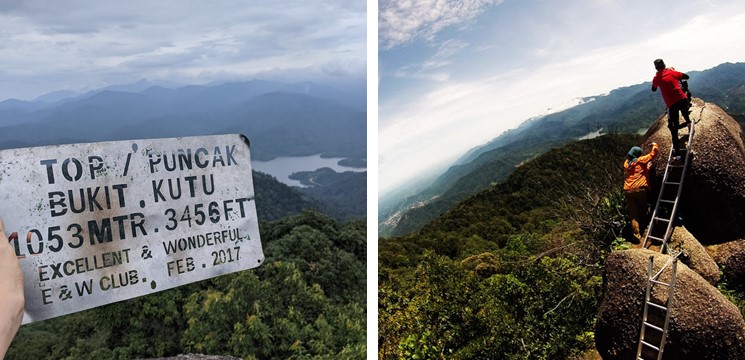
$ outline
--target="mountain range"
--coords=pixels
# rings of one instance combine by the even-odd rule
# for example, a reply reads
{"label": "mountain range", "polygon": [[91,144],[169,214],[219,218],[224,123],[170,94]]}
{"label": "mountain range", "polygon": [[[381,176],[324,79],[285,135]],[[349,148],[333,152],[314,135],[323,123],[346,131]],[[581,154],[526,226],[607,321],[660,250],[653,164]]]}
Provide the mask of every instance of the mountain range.
{"label": "mountain range", "polygon": [[[445,171],[427,183],[420,183],[397,190],[395,194],[381,197],[379,207],[379,236],[397,236],[416,231],[471,195],[503,181],[521,164],[550,150],[575,140],[611,133],[639,133],[645,131],[665,109],[661,96],[650,91],[652,83],[647,82],[616,89],[607,94],[580,99],[579,104],[563,111],[529,119],[516,128],[503,133],[489,142],[471,149]],[[741,124],[745,124],[745,63],[725,63],[708,70],[687,72],[690,76],[689,84],[694,96],[720,105]]]}
{"label": "mountain range", "polygon": [[0,147],[13,148],[70,143],[233,133],[245,133],[251,141],[252,158],[256,160],[269,160],[276,157],[320,154],[359,160],[366,158],[366,123],[365,92],[341,90],[311,82],[287,83],[258,80],[198,86],[193,85],[176,88],[168,88],[141,82],[127,86],[113,86],[76,95],[69,92],[57,92],[48,94],[31,101],[10,99],[0,102]]}

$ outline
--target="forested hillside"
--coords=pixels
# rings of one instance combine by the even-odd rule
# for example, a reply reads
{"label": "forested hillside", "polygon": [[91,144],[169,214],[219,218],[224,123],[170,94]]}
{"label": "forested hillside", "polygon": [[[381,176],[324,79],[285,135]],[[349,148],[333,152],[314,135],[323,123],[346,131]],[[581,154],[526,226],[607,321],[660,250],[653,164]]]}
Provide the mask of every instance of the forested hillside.
{"label": "forested hillside", "polygon": [[582,353],[593,345],[593,323],[602,290],[601,260],[615,245],[625,222],[622,192],[623,174],[620,169],[625,153],[641,139],[635,135],[607,135],[595,139],[576,142],[551,151],[521,166],[504,182],[470,197],[416,233],[402,237],[379,240],[379,355],[385,359],[412,358],[485,359],[563,359]]}
{"label": "forested hillside", "polygon": [[[661,96],[650,91],[651,84],[648,82],[613,90],[609,94],[586,98],[582,104],[560,112],[529,120],[518,127],[503,134],[486,144],[470,151],[468,155],[455,164],[427,189],[400,201],[397,205],[380,206],[380,235],[385,236],[400,236],[417,230],[472,194],[488,188],[494,183],[503,181],[518,165],[551,149],[596,132],[601,134],[618,133],[637,133],[645,130],[666,109]],[[745,125],[745,63],[725,63],[709,70],[689,72],[691,89],[695,97],[718,104],[739,122]],[[395,215],[397,220],[389,221]]]}
{"label": "forested hillside", "polygon": [[367,172],[355,172],[347,171],[338,173],[329,168],[323,168],[313,171],[300,172],[292,174],[290,178],[301,181],[307,187],[299,188],[299,192],[304,194],[320,203],[320,211],[339,220],[347,220],[365,217],[367,208]]}
{"label": "forested hillside", "polygon": [[365,311],[366,299],[365,288],[366,227],[363,219],[342,224],[316,212],[304,212],[300,215],[272,222],[262,222],[260,229],[266,260],[259,268],[223,276],[154,294],[58,318],[22,326],[5,359],[127,359],[172,356],[183,353],[226,354],[248,359],[286,359],[290,358],[339,359],[365,359]]}
{"label": "forested hillside", "polygon": [[257,206],[257,215],[260,221],[271,221],[280,219],[287,216],[300,214],[305,209],[318,209],[321,205],[291,187],[280,182],[273,176],[259,172],[253,171],[254,190]]}
{"label": "forested hillside", "polygon": [[257,206],[257,212],[260,220],[276,220],[289,215],[296,215],[306,209],[314,209],[339,221],[346,221],[364,218],[366,214],[366,206],[367,192],[366,184],[367,172],[349,172],[337,173],[330,169],[324,168],[316,171],[298,173],[294,176],[299,179],[313,178],[312,186],[300,188],[287,186],[270,175],[254,171],[253,175]]}

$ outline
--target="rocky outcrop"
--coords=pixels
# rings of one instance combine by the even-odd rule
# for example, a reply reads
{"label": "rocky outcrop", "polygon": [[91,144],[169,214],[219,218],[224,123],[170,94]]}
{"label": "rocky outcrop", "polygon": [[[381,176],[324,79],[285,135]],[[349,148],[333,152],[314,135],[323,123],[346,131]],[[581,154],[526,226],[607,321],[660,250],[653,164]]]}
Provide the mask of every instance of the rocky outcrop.
{"label": "rocky outcrop", "polygon": [[[745,359],[745,323],[738,308],[728,301],[722,294],[699,275],[684,264],[678,263],[676,284],[671,312],[668,336],[663,359]],[[611,253],[605,263],[605,294],[600,306],[595,335],[597,349],[604,360],[634,359],[640,331],[647,276],[648,258],[653,255],[656,272],[668,260],[670,256],[643,249],[634,249]],[[667,299],[666,289],[658,286],[652,294],[653,302],[664,303]],[[660,279],[667,282],[670,278],[670,267],[662,273]],[[651,312],[650,317],[654,320],[660,318],[663,314]]]}
{"label": "rocky outcrop", "polygon": [[[679,208],[684,226],[676,227],[668,242],[669,248],[681,252],[666,344],[663,359],[745,359],[745,322],[738,308],[730,302],[714,287],[722,278],[732,287],[742,287],[745,271],[745,208],[745,135],[740,125],[718,106],[695,99],[691,117],[696,123],[696,132],[693,144],[694,156],[688,166]],[[636,354],[641,325],[647,279],[648,258],[652,255],[657,271],[670,257],[644,248],[611,253],[605,263],[605,293],[599,311],[595,337],[597,349],[603,359],[633,359]],[[644,148],[656,141],[660,146],[660,156],[655,160],[651,172],[652,202],[657,198],[671,147],[671,138],[666,115],[662,115],[650,128],[643,139]],[[666,287],[658,287],[652,294],[653,302],[661,304],[667,300]],[[664,312],[653,309],[650,315],[653,323],[663,323]],[[688,142],[687,128],[680,131],[683,145]],[[665,269],[660,278],[669,282],[671,269]]]}
{"label": "rocky outcrop", "polygon": [[[694,99],[691,115],[692,120],[697,121],[693,146],[695,154],[687,172],[680,207],[687,229],[704,245],[712,245],[745,238],[745,196],[745,135],[740,125],[722,109],[713,103],[706,103],[699,99]],[[660,155],[655,160],[653,169],[650,173],[653,189],[659,189],[671,145],[671,136],[667,126],[667,117],[663,114],[650,128],[644,138],[644,146],[657,142],[660,146]],[[685,139],[687,130],[683,129],[680,134]]]}
{"label": "rocky outcrop", "polygon": [[730,286],[736,287],[745,288],[745,240],[738,240],[719,245],[709,246],[707,250],[715,262],[722,268],[723,278]]}
{"label": "rocky outcrop", "polygon": [[683,253],[680,257],[681,261],[687,265],[691,269],[703,277],[706,281],[715,287],[720,277],[720,271],[718,265],[712,258],[707,251],[685,227],[680,226],[675,228],[668,242],[668,247],[678,252],[682,251]]}

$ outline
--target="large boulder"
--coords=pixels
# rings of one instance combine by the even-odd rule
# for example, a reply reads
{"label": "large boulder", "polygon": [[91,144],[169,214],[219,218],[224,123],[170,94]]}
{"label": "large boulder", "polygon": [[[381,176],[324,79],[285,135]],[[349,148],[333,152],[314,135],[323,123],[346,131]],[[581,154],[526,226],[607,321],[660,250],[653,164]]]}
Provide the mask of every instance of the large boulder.
{"label": "large boulder", "polygon": [[735,287],[745,290],[745,240],[738,240],[719,245],[707,246],[707,250],[715,262],[722,268],[723,278],[730,286]]}
{"label": "large boulder", "polygon": [[[712,245],[745,238],[745,191],[745,135],[741,127],[736,121],[717,105],[694,99],[691,115],[691,119],[696,121],[694,138],[692,143],[695,154],[686,175],[680,208],[687,229],[704,245]],[[661,115],[644,136],[644,146],[657,142],[660,146],[660,155],[653,163],[653,170],[650,172],[654,199],[661,183],[671,145],[671,136],[668,128],[666,115]],[[687,129],[681,129],[680,136],[686,141]]]}
{"label": "large boulder", "polygon": [[[665,346],[663,359],[745,359],[745,322],[738,308],[727,300],[722,294],[698,274],[679,262],[677,266],[675,291],[671,311],[667,342]],[[654,257],[655,273],[671,257],[645,249],[632,249],[611,253],[605,261],[605,294],[600,306],[595,333],[596,348],[604,360],[620,360],[633,359],[636,353],[641,326],[644,299],[648,275],[647,270],[649,256]],[[652,296],[654,302],[661,304],[667,300],[667,289],[662,286],[656,286]],[[671,273],[669,266],[660,276],[660,280],[669,282]],[[651,311],[650,317],[655,324],[663,315],[659,312]]]}
{"label": "large boulder", "polygon": [[683,252],[680,258],[690,269],[696,272],[712,285],[716,286],[720,277],[720,271],[718,265],[712,258],[707,251],[685,227],[680,226],[675,228],[668,242],[668,247],[678,252]]}

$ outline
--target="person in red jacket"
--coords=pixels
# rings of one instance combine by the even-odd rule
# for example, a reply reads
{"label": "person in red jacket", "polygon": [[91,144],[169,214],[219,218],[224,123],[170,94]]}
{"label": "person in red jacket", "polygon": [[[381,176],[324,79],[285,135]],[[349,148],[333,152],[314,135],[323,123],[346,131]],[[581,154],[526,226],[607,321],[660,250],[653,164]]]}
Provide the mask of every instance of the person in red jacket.
{"label": "person in red jacket", "polygon": [[643,151],[640,147],[635,146],[628,152],[627,159],[624,164],[625,173],[624,190],[625,199],[627,204],[633,235],[638,242],[641,243],[641,237],[639,221],[643,221],[647,214],[647,195],[649,191],[649,181],[648,174],[653,159],[658,155],[659,147],[657,143],[652,143],[650,152],[646,155],[642,155]]}
{"label": "person in red jacket", "polygon": [[[673,156],[679,155],[680,147],[678,135],[678,129],[690,125],[689,111],[690,104],[690,100],[681,86],[680,81],[689,79],[689,75],[676,71],[671,68],[666,68],[664,61],[661,59],[655,59],[654,64],[657,71],[652,82],[652,91],[656,91],[659,88],[668,109],[668,126],[671,132],[672,138],[672,143],[674,151]],[[682,113],[685,123],[681,126],[679,123],[679,113]]]}

